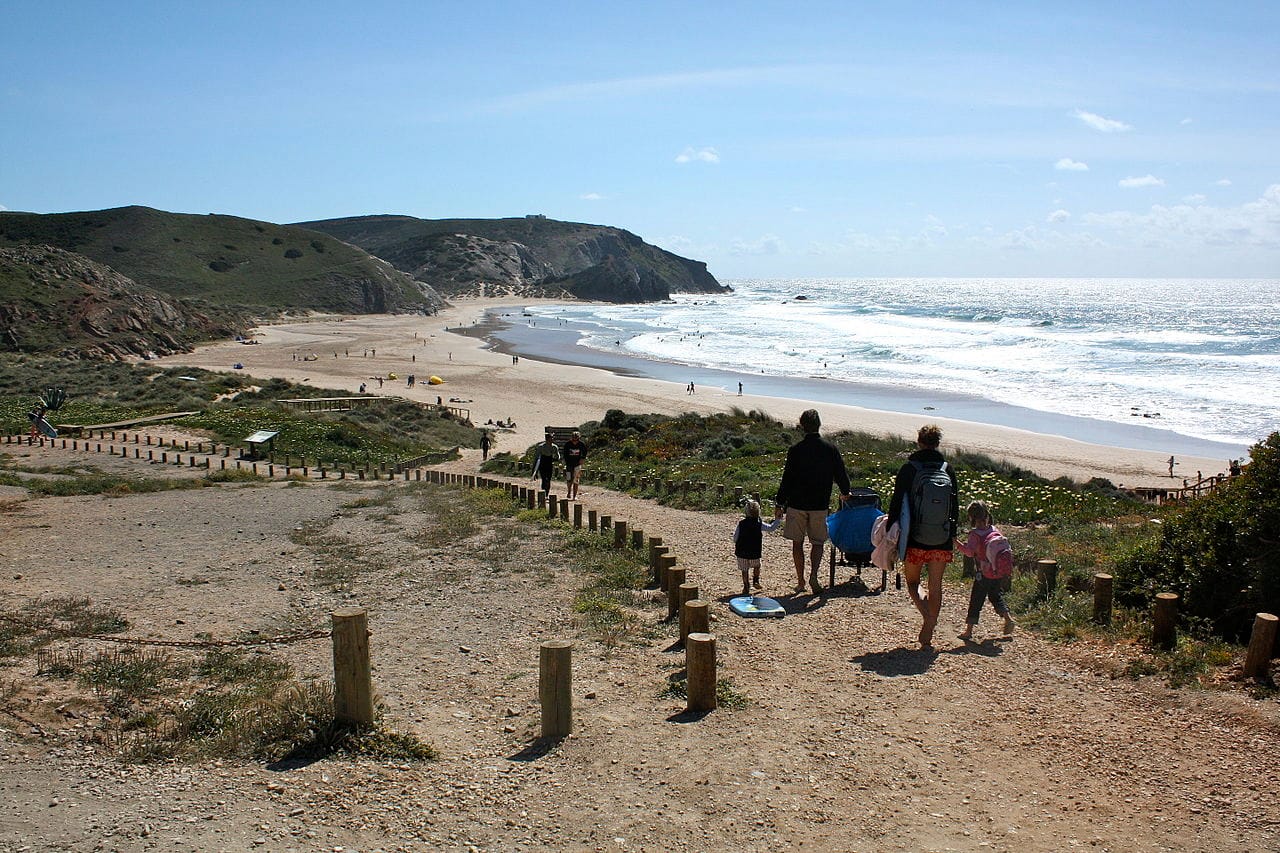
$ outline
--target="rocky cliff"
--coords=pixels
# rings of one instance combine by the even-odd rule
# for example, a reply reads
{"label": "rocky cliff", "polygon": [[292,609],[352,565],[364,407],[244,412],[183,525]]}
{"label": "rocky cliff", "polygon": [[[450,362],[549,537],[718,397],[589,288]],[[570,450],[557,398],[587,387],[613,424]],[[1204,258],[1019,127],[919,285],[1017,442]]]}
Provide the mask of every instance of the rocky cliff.
{"label": "rocky cliff", "polygon": [[78,254],[48,246],[32,245],[0,249],[0,350],[51,353],[70,358],[111,359],[190,351],[195,343],[213,338],[231,336],[242,327],[243,317],[219,309],[201,310],[186,300],[172,298],[138,284],[118,272]]}
{"label": "rocky cliff", "polygon": [[552,220],[540,216],[482,220],[424,220],[411,217],[381,215],[307,222],[297,226],[329,234],[385,260],[415,278],[428,283],[446,296],[481,295],[567,296],[613,302],[663,301],[674,292],[716,293],[728,291],[707,271],[705,263],[683,258],[644,242],[636,235],[618,228]]}

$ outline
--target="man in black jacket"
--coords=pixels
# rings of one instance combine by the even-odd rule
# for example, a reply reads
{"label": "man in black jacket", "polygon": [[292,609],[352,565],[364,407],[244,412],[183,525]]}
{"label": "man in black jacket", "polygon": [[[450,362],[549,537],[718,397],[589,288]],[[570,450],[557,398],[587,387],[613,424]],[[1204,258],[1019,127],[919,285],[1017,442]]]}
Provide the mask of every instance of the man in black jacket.
{"label": "man in black jacket", "polygon": [[838,485],[842,501],[849,498],[850,484],[845,465],[837,449],[818,435],[821,423],[817,410],[809,409],[800,414],[799,425],[806,435],[789,449],[776,499],[776,517],[786,516],[783,536],[792,542],[793,559],[797,575],[797,592],[803,592],[805,587],[805,560],[804,541],[807,535],[810,542],[809,586],[815,594],[821,592],[818,571],[822,563],[824,546],[828,536],[826,524],[832,486]]}

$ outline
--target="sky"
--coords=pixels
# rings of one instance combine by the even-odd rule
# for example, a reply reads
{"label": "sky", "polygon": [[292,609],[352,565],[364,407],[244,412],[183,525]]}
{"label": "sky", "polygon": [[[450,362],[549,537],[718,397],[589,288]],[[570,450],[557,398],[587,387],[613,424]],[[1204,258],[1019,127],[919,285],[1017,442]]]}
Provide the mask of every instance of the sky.
{"label": "sky", "polygon": [[545,216],[624,228],[670,251],[704,261],[718,278],[941,276],[1280,278],[1280,2],[751,2],[382,2],[102,2],[5,0],[0,28],[0,208],[47,213],[142,205],[175,212],[230,214],[281,223],[386,212],[427,218]]}

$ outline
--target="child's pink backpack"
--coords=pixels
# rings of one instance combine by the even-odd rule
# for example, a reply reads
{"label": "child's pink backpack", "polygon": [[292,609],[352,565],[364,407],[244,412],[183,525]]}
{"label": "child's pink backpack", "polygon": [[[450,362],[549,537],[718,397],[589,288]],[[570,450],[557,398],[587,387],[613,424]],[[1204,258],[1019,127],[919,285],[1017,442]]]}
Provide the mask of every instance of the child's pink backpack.
{"label": "child's pink backpack", "polygon": [[1014,559],[1011,545],[1005,536],[993,526],[991,530],[983,540],[983,549],[986,559],[980,563],[984,578],[1002,580],[1012,576],[1014,565]]}

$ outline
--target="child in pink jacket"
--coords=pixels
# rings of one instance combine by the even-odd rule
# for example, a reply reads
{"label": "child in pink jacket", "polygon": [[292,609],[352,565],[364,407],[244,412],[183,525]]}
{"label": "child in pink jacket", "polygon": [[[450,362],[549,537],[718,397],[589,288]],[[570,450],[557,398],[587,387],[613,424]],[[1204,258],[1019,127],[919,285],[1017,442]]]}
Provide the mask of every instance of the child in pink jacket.
{"label": "child in pink jacket", "polygon": [[995,576],[995,572],[988,560],[985,544],[986,537],[995,529],[989,508],[983,501],[975,501],[968,506],[967,512],[971,529],[966,540],[955,539],[956,548],[964,554],[975,559],[977,566],[969,603],[965,630],[957,636],[966,641],[972,639],[972,631],[978,623],[984,600],[989,599],[997,613],[1004,618],[1004,635],[1011,635],[1016,626],[1003,597],[1003,580]]}

